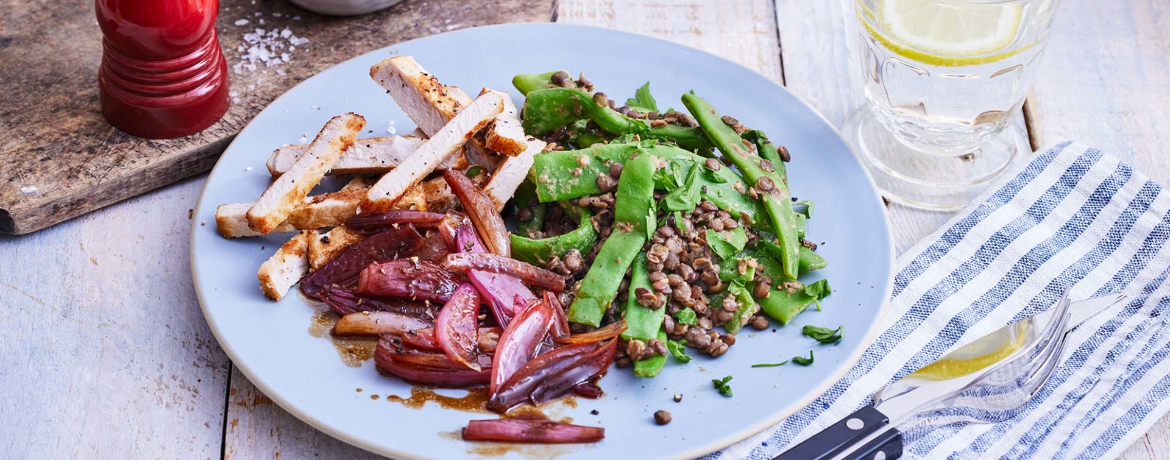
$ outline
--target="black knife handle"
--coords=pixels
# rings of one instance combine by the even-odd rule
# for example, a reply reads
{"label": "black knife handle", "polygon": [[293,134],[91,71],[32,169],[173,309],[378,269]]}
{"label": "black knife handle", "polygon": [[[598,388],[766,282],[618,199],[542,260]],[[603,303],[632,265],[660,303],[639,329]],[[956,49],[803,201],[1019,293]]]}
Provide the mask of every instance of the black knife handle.
{"label": "black knife handle", "polygon": [[888,425],[888,418],[872,406],[866,406],[795,446],[772,460],[826,460],[843,451],[865,437]]}
{"label": "black knife handle", "polygon": [[843,457],[841,460],[896,460],[900,458],[903,453],[903,442],[901,432],[895,428],[892,427],[887,430],[879,434],[867,444]]}

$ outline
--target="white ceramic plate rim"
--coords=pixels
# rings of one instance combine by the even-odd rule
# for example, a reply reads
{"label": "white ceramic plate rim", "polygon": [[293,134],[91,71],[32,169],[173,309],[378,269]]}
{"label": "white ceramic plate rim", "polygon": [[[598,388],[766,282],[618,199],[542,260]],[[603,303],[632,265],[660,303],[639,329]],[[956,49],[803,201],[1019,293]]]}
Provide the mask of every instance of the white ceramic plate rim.
{"label": "white ceramic plate rim", "polygon": [[[883,204],[880,208],[886,220],[881,229],[884,234],[889,256],[888,278],[884,287],[883,299],[873,322],[866,332],[863,343],[817,386],[806,397],[739,431],[694,448],[665,457],[670,460],[689,460],[718,451],[760,433],[784,420],[809,404],[831,387],[857,362],[876,336],[881,320],[887,314],[896,270],[892,233],[888,223],[888,212]],[[431,459],[369,442],[333,427],[313,417],[276,393],[241,360],[235,351],[221,336],[220,328],[211,317],[202,294],[203,289],[195,268],[197,254],[193,251],[195,234],[201,224],[193,221],[190,260],[195,292],[206,321],[218,343],[231,360],[233,365],[245,375],[251,383],[283,409],[314,428],[344,442],[373,453],[398,459],[417,460],[427,460]],[[802,98],[781,85],[775,85],[796,99],[824,122],[847,148],[853,149],[838,128]],[[650,36],[592,26],[559,24],[555,27],[591,29],[605,33],[634,36],[640,39],[671,43],[678,46],[685,46]],[[693,52],[706,54],[723,61],[727,64],[758,73],[740,64],[698,49],[690,48]],[[336,64],[329,69],[370,53],[374,53],[400,45],[408,41],[393,44],[361,54]],[[254,119],[283,98],[289,91],[317,75],[301,81],[268,104]],[[881,199],[875,183],[867,170],[862,168],[876,199]],[[498,24],[460,30],[518,27],[525,24]],[[208,191],[206,184],[196,205],[196,209],[201,209]],[[215,174],[221,163],[217,162],[207,176]],[[239,133],[245,132],[253,123],[249,122]],[[234,138],[224,151],[229,151],[235,142]],[[540,23],[545,25],[558,23]]]}

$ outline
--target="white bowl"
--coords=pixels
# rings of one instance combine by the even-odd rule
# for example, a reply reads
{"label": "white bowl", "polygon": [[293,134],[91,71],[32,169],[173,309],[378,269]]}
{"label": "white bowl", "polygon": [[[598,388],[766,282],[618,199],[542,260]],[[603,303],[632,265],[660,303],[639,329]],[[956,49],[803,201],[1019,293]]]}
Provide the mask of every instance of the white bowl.
{"label": "white bowl", "polygon": [[349,16],[365,14],[387,8],[400,2],[402,0],[288,0],[293,4],[310,11],[321,14],[337,16]]}

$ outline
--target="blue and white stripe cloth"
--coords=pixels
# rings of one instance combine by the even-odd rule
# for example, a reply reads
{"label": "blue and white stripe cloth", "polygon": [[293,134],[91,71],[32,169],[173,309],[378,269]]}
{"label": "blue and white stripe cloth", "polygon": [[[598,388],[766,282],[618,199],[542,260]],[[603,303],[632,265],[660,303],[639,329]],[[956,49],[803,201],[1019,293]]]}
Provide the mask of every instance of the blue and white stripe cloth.
{"label": "blue and white stripe cloth", "polygon": [[1013,179],[979,197],[977,203],[900,257],[890,309],[874,342],[855,366],[823,395],[779,425],[706,458],[713,459],[771,459],[789,445],[802,440],[865,405],[877,390],[983,335],[1053,305],[1065,290],[1076,300],[1116,292],[1129,293],[1129,303],[1113,307],[1085,322],[1068,336],[1060,365],[1035,397],[1012,418],[993,424],[952,423],[905,432],[905,459],[1110,459],[1118,456],[1170,410],[1170,282],[1170,193],[1138,172],[1094,148],[1064,142],[1039,155]]}

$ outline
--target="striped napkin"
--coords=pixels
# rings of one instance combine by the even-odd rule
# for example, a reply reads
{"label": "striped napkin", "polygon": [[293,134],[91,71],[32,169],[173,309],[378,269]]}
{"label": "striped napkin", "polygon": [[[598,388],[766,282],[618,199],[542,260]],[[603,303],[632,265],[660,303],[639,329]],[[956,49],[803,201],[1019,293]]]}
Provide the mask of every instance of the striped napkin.
{"label": "striped napkin", "polygon": [[991,331],[1050,307],[1068,289],[1073,300],[1124,291],[1130,295],[1128,304],[1115,306],[1089,320],[1069,334],[1059,366],[1036,396],[1012,418],[993,424],[948,423],[905,431],[905,458],[918,459],[1111,459],[1118,456],[1170,410],[1170,310],[1170,218],[1170,194],[1138,172],[1094,148],[1064,142],[1046,151],[1001,188],[991,190],[939,231],[900,257],[890,308],[875,341],[848,373],[815,401],[775,427],[706,458],[711,459],[771,459],[789,445],[806,438],[868,403],[875,391]]}

